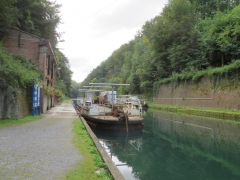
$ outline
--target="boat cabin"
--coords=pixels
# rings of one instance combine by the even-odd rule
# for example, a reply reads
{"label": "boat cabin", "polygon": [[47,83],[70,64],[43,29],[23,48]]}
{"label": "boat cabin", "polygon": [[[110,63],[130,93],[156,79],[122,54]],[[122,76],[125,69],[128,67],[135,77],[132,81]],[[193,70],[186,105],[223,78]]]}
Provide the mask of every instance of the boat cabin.
{"label": "boat cabin", "polygon": [[92,106],[92,102],[90,101],[85,101],[84,105],[86,108],[90,108]]}

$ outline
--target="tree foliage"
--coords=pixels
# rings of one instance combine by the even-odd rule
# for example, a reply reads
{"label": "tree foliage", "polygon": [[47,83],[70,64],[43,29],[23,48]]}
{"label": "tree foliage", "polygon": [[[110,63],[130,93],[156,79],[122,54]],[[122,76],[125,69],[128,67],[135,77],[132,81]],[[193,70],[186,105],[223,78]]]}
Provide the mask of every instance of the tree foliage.
{"label": "tree foliage", "polygon": [[121,93],[143,94],[147,97],[151,97],[154,84],[158,82],[166,82],[172,79],[189,79],[189,76],[196,79],[201,75],[206,74],[207,70],[216,68],[221,70],[220,66],[227,66],[234,63],[233,61],[238,60],[240,55],[240,28],[239,24],[240,20],[240,9],[239,0],[169,0],[167,5],[164,8],[161,14],[146,22],[142,27],[133,40],[123,45],[118,49],[114,51],[110,57],[99,66],[93,70],[83,82],[82,85],[86,85],[92,79],[96,78],[96,82],[104,82],[127,83],[131,84],[130,88],[120,87],[117,89]]}
{"label": "tree foliage", "polygon": [[1,80],[12,86],[16,88],[22,88],[24,89],[32,85],[32,82],[36,81],[40,78],[41,74],[41,73],[35,65],[30,61],[24,58],[24,57],[12,55],[7,52],[1,45],[0,48],[0,65],[1,63],[0,70],[0,80]]}
{"label": "tree foliage", "polygon": [[71,81],[72,71],[70,70],[70,66],[68,58],[61,52],[62,51],[57,50],[55,51],[55,55],[57,59],[58,62],[57,77],[56,81],[57,79],[56,86],[57,84],[57,89],[61,90],[66,96],[70,97],[71,95]]}
{"label": "tree foliage", "polygon": [[71,86],[71,97],[73,98],[77,98],[79,95],[79,89],[81,88],[81,84],[76,82],[77,81],[73,81],[72,79]]}
{"label": "tree foliage", "polygon": [[1,4],[0,9],[0,39],[2,39],[6,33],[9,28],[12,27],[16,26],[18,22],[17,16],[18,10],[14,5],[12,4],[16,2],[16,0],[0,0]]}
{"label": "tree foliage", "polygon": [[56,29],[61,20],[59,15],[61,5],[57,4],[55,2],[47,0],[0,0],[1,4],[0,9],[0,32],[1,38],[7,33],[8,29],[12,27],[17,28],[24,31],[45,39],[49,39],[54,47],[57,43],[58,39],[61,37],[61,33],[57,33]]}
{"label": "tree foliage", "polygon": [[239,58],[240,53],[239,49],[240,45],[240,27],[239,23],[240,19],[239,12],[240,14],[240,6],[238,6],[229,12],[219,12],[215,14],[213,18],[207,18],[201,21],[197,24],[196,28],[201,35],[199,39],[201,43],[201,49],[205,49],[204,54],[201,54],[208,62],[211,66],[218,66],[225,65],[229,63],[233,60],[235,60]]}
{"label": "tree foliage", "polygon": [[[50,40],[52,46],[55,51],[56,57],[58,61],[58,66],[56,70],[57,74],[57,78],[56,83],[57,88],[64,93],[64,95],[69,97],[71,93],[71,77],[72,73],[70,69],[70,65],[68,60],[65,55],[56,48],[57,43],[61,37],[61,33],[57,32],[57,26],[61,23],[61,19],[59,15],[61,5],[57,4],[56,1],[46,0],[0,0],[0,41],[7,34],[10,28],[15,28],[42,38]],[[24,88],[38,78],[40,73],[35,66],[22,57],[10,55],[4,50],[0,46],[0,78],[15,87],[19,87]]]}

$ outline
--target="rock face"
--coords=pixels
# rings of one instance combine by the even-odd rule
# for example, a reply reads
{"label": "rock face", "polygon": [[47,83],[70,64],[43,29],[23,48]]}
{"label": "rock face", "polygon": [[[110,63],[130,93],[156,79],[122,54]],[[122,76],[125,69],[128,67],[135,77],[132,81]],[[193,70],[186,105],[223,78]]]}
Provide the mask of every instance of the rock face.
{"label": "rock face", "polygon": [[26,95],[27,93],[22,90],[16,90],[12,87],[10,86],[6,83],[1,80],[0,81],[0,119],[15,119],[22,118],[30,114],[30,107],[29,102]]}

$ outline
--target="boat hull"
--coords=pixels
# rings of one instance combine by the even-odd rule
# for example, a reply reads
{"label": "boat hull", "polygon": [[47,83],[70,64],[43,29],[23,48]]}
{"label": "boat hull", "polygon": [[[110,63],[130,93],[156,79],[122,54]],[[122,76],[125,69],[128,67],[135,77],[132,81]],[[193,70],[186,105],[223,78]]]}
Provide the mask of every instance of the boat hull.
{"label": "boat hull", "polygon": [[128,122],[119,120],[117,117],[109,116],[91,116],[84,114],[82,114],[83,119],[84,118],[91,128],[102,129],[110,131],[117,131],[121,132],[124,131],[132,132],[130,131],[142,130],[143,128],[143,117],[129,117],[129,121]]}
{"label": "boat hull", "polygon": [[116,140],[120,141],[133,140],[137,139],[142,138],[143,134],[142,129],[129,132],[130,133],[126,133],[125,131],[118,132],[114,131],[108,131],[100,129],[92,128],[94,129],[92,129],[94,133],[97,137],[98,139],[111,140]]}

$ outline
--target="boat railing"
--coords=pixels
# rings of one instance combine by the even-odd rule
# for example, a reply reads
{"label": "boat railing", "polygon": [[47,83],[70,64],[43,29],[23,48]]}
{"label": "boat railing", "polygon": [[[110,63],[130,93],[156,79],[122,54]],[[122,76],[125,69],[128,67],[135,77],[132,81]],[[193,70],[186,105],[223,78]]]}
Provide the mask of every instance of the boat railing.
{"label": "boat railing", "polygon": [[129,116],[142,116],[142,106],[138,102],[134,102],[126,101],[128,102],[118,101],[117,103],[113,104],[109,103],[105,104],[95,104],[90,101],[85,101],[83,104],[82,101],[78,101],[76,108],[79,106],[81,106],[80,110],[81,109],[87,111],[89,115],[94,116],[99,116],[112,115],[113,113],[113,107],[117,107],[119,109],[123,110],[124,113],[128,113]]}

